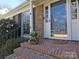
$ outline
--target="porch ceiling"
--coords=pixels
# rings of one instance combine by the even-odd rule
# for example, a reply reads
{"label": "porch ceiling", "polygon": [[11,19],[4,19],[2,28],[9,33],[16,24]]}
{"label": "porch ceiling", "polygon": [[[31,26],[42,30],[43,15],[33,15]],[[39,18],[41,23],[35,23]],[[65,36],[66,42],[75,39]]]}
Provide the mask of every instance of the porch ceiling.
{"label": "porch ceiling", "polygon": [[[36,5],[39,3],[40,3],[47,0],[32,0],[33,4]],[[31,0],[27,0],[25,1],[29,1]]]}
{"label": "porch ceiling", "polygon": [[42,3],[47,0],[33,0],[33,4],[36,5],[40,3]]}
{"label": "porch ceiling", "polygon": [[[47,2],[47,3],[52,1],[55,2],[60,0],[32,0],[32,2],[35,6],[36,5],[42,4]],[[31,0],[27,0],[25,1],[29,1]]]}
{"label": "porch ceiling", "polygon": [[58,0],[32,0],[33,4],[36,5],[37,5],[50,2],[52,1],[53,2],[60,1]]}

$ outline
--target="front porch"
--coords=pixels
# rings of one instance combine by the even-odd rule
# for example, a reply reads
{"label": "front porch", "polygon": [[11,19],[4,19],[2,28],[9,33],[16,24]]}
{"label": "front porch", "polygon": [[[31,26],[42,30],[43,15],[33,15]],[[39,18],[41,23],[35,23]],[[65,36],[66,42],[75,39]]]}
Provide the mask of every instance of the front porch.
{"label": "front porch", "polygon": [[[78,58],[79,54],[79,42],[75,42],[71,41],[74,43],[70,43],[68,40],[68,42],[66,41],[62,41],[62,42],[58,40],[59,41],[53,40],[44,40],[40,43],[42,44],[35,45],[31,45],[31,44],[27,42],[23,43],[21,43],[21,47],[18,48],[14,50],[14,54],[16,55],[15,59],[19,56],[20,58],[29,59],[78,59],[79,57]],[[4,59],[9,59],[15,57],[13,56],[9,56]],[[55,42],[57,42],[61,42],[58,44]],[[64,42],[65,43],[61,44],[60,43]]]}
{"label": "front porch", "polygon": [[[30,28],[29,31],[30,31],[29,33],[33,31],[37,31],[39,33],[40,37],[45,38],[54,39],[69,40],[79,40],[79,36],[78,36],[79,34],[79,30],[78,32],[79,28],[78,29],[79,22],[78,23],[79,18],[78,16],[79,14],[79,9],[78,11],[79,7],[78,8],[79,3],[78,3],[79,1],[77,0],[62,0],[64,1],[60,0],[43,0],[45,1],[39,0],[40,1],[36,0],[30,0],[30,16],[29,14],[30,18],[29,24]],[[22,33],[23,35],[23,31],[22,29]],[[22,26],[21,26],[22,28],[24,27]],[[22,20],[24,20],[23,18]],[[77,29],[75,29],[76,27]],[[73,11],[74,10],[76,11]]]}
{"label": "front porch", "polygon": [[[77,17],[78,16],[79,11],[78,11],[78,5],[77,5],[77,8],[75,8],[77,10],[77,12],[72,12],[77,15],[76,16],[74,16],[74,18],[71,18],[72,17],[72,13],[71,13],[71,2],[73,6],[73,3],[75,1],[78,4],[78,0],[64,0],[63,2],[62,0],[44,0],[44,1],[40,0],[38,1],[38,0],[35,0],[33,1],[33,0],[30,0],[30,13],[28,12],[29,9],[25,11],[23,11],[21,12],[21,16],[22,16],[21,21],[22,23],[20,24],[21,25],[21,36],[26,37],[30,34],[30,32],[32,32],[32,31],[37,31],[39,33],[40,36],[39,37],[41,41],[40,44],[37,45],[32,45],[30,43],[27,42],[21,43],[21,47],[20,47],[14,50],[14,54],[13,54],[5,58],[5,59],[11,59],[14,58],[14,59],[20,58],[20,59],[79,59],[79,42],[75,42],[71,40],[79,40],[79,36],[78,35],[79,35],[79,30],[78,30],[79,28],[78,25],[79,25],[79,21],[78,20],[79,20],[79,17]],[[64,17],[67,16],[66,19],[64,19],[64,22],[63,19],[60,19],[54,16],[56,16],[62,15],[61,18],[64,16]],[[59,15],[55,15],[56,14],[56,11],[55,10],[62,9],[61,11],[57,11],[57,12],[60,12]],[[62,11],[62,10],[64,10],[64,9],[62,9],[63,4],[66,4],[64,5],[65,11]],[[62,12],[68,13],[64,15],[62,15]],[[41,40],[42,38],[50,38],[47,40],[46,39]],[[53,10],[55,11],[55,14],[51,12],[53,12]],[[29,17],[29,19],[24,16],[28,16]],[[26,27],[26,26],[28,27],[28,31]],[[35,11],[35,15],[33,11]],[[33,5],[35,5],[34,8]],[[57,8],[54,7],[57,6]],[[63,41],[62,38],[64,38]],[[67,41],[67,40],[70,40],[70,41]],[[33,19],[35,17],[35,19]],[[56,20],[55,18],[57,18]],[[29,26],[27,26],[27,25],[29,25]],[[60,39],[59,41],[58,39]],[[59,5],[62,5],[62,6]],[[61,8],[58,8],[61,7]],[[35,9],[35,10],[32,10]],[[28,23],[25,23],[28,22]],[[26,25],[26,24],[28,24]],[[54,26],[54,25],[56,25]],[[78,28],[76,29],[76,28]],[[14,35],[14,36],[16,36]],[[50,40],[50,39],[52,39]],[[55,4],[56,3],[56,4]],[[51,10],[51,11],[50,10]],[[28,16],[29,15],[29,16]],[[62,21],[63,21],[63,22]],[[67,22],[66,22],[67,21]],[[26,25],[26,26],[25,25]],[[63,26],[62,26],[63,25]],[[65,41],[66,40],[66,41]]]}

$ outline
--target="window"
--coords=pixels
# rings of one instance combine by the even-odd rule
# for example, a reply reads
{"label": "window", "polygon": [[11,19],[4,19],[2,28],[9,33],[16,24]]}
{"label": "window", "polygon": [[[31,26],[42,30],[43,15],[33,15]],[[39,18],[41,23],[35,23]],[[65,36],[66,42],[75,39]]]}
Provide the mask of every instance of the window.
{"label": "window", "polygon": [[76,0],[71,0],[71,18],[73,19],[77,19],[77,5]]}
{"label": "window", "polygon": [[48,6],[46,6],[45,9],[45,21],[48,22]]}
{"label": "window", "polygon": [[22,13],[22,17],[23,25],[23,35],[31,33],[30,32],[30,15],[29,11],[26,11]]}
{"label": "window", "polygon": [[18,23],[21,28],[21,14],[22,13],[18,14]]}

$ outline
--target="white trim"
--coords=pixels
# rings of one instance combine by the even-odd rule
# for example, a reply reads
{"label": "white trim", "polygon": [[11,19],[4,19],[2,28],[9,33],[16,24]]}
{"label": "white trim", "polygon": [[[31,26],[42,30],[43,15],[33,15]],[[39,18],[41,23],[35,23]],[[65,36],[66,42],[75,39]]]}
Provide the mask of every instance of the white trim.
{"label": "white trim", "polygon": [[76,3],[77,7],[76,5],[77,9],[77,19],[72,19],[71,16],[72,16],[71,13],[72,15],[71,10],[71,2],[72,4],[71,0],[66,0],[67,4],[67,25],[68,37],[67,39],[70,40],[79,40],[79,25],[78,27],[79,23],[79,16],[78,18],[79,14],[79,11],[78,0],[76,0]]}
{"label": "white trim", "polygon": [[77,8],[77,39],[79,42],[79,25],[78,27],[79,23],[79,3],[78,2],[79,0],[76,0]]}
{"label": "white trim", "polygon": [[33,30],[33,5],[32,0],[30,0],[30,32],[34,31]]}
{"label": "white trim", "polygon": [[[48,4],[44,4],[44,38],[48,38],[51,37],[51,28],[50,23],[51,25],[50,13],[50,5]],[[45,21],[45,7],[48,7],[48,22]]]}
{"label": "white trim", "polygon": [[71,4],[71,0],[66,0],[66,4],[67,14],[67,39],[70,40],[71,40],[71,33],[72,35],[71,31],[72,27],[71,29],[72,25],[71,27],[71,7],[70,9]]}
{"label": "white trim", "polygon": [[77,10],[77,18],[76,23],[77,21],[77,27],[76,25],[77,29],[77,39],[75,39],[79,41],[79,6],[78,2],[79,0],[76,0]]}

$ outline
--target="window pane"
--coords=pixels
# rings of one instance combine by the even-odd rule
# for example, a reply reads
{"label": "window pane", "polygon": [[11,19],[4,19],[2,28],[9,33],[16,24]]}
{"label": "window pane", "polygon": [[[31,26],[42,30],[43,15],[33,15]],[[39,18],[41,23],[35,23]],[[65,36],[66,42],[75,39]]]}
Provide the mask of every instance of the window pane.
{"label": "window pane", "polygon": [[45,20],[47,23],[48,19],[48,6],[46,6],[45,9]]}
{"label": "window pane", "polygon": [[23,25],[23,34],[29,34],[30,32],[30,16],[29,11],[26,11],[22,13],[23,17],[22,15]]}
{"label": "window pane", "polygon": [[67,35],[67,21],[66,17],[67,19],[66,14],[66,3],[64,2],[57,2],[59,3],[51,4],[51,18],[52,16],[51,20],[52,18],[51,22],[51,26],[52,34],[50,34],[54,37],[66,37]]}
{"label": "window pane", "polygon": [[71,18],[73,19],[77,19],[77,5],[76,0],[71,0]]}

